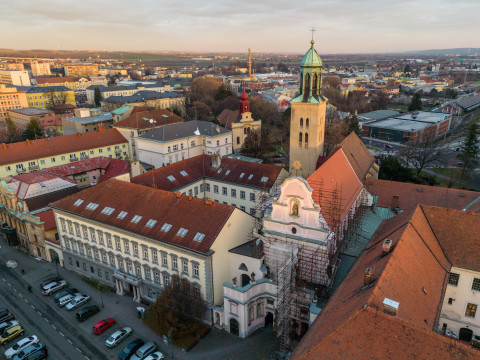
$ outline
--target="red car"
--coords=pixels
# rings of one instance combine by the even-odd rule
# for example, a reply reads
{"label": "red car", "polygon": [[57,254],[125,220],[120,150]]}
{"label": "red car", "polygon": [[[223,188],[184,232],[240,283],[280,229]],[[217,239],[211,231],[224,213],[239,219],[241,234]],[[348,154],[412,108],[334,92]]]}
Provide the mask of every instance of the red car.
{"label": "red car", "polygon": [[97,335],[101,334],[102,333],[109,328],[115,323],[115,320],[112,318],[108,318],[105,320],[103,320],[99,322],[93,326],[93,333]]}

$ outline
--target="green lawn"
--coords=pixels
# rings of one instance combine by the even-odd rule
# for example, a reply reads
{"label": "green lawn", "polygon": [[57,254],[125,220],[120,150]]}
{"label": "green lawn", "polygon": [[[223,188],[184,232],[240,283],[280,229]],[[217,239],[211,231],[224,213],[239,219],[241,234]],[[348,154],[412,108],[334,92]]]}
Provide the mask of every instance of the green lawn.
{"label": "green lawn", "polygon": [[379,148],[368,145],[366,145],[367,149],[376,151],[380,151],[380,150]]}
{"label": "green lawn", "polygon": [[[462,176],[461,177],[462,170],[463,169],[459,168],[454,167],[456,168],[443,168],[431,169],[433,170],[438,174],[442,175],[447,176],[453,179],[460,180]],[[465,170],[464,176],[463,179],[465,181],[470,181],[472,180],[468,170]]]}

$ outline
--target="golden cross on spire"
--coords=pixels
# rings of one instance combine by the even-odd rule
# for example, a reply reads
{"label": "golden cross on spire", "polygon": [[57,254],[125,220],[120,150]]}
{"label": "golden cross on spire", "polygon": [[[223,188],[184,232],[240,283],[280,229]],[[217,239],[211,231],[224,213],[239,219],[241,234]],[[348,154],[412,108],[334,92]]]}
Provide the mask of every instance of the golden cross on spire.
{"label": "golden cross on spire", "polygon": [[314,32],[318,30],[315,30],[315,28],[313,26],[311,30],[308,30],[312,32],[312,42],[314,39],[313,40],[314,35]]}

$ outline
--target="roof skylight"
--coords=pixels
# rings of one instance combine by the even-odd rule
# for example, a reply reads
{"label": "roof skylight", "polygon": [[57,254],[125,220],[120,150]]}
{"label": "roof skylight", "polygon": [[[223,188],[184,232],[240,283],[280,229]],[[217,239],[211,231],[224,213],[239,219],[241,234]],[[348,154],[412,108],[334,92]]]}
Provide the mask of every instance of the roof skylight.
{"label": "roof skylight", "polygon": [[106,207],[102,210],[101,214],[102,212],[102,214],[111,215],[115,209],[110,207]]}
{"label": "roof skylight", "polygon": [[128,213],[129,212],[122,211],[118,214],[117,218],[122,219],[124,219]]}
{"label": "roof skylight", "polygon": [[205,234],[197,232],[197,233],[194,238],[194,241],[200,242],[204,239],[205,235]]}
{"label": "roof skylight", "polygon": [[261,180],[261,182],[267,182],[269,178],[270,177],[262,177]]}
{"label": "roof skylight", "polygon": [[157,220],[150,219],[146,224],[147,227],[153,228],[153,227],[157,222]]}
{"label": "roof skylight", "polygon": [[187,176],[189,174],[185,171],[183,170],[179,172],[181,173],[180,174],[183,176]]}
{"label": "roof skylight", "polygon": [[245,174],[245,173],[242,172],[240,175],[240,178],[243,178]]}
{"label": "roof skylight", "polygon": [[136,215],[132,218],[131,222],[136,223],[137,223],[141,220],[142,216]]}
{"label": "roof skylight", "polygon": [[91,202],[86,206],[86,209],[93,210],[95,210],[99,205],[99,204]]}
{"label": "roof skylight", "polygon": [[168,232],[172,226],[171,224],[166,223],[162,226],[161,231],[165,232]]}
{"label": "roof skylight", "polygon": [[172,181],[172,182],[176,180],[174,176],[170,175],[166,178],[171,181]]}
{"label": "roof skylight", "polygon": [[221,173],[222,171],[222,170],[220,167],[217,171],[217,173]]}
{"label": "roof skylight", "polygon": [[189,229],[182,228],[181,227],[177,233],[177,235],[183,237],[187,234],[188,230]]}
{"label": "roof skylight", "polygon": [[253,178],[253,174],[250,174],[248,178],[248,180],[251,180]]}
{"label": "roof skylight", "polygon": [[227,170],[226,173],[227,176],[230,172],[230,170]]}
{"label": "roof skylight", "polygon": [[83,199],[79,199],[75,201],[74,206],[80,206],[84,201]]}

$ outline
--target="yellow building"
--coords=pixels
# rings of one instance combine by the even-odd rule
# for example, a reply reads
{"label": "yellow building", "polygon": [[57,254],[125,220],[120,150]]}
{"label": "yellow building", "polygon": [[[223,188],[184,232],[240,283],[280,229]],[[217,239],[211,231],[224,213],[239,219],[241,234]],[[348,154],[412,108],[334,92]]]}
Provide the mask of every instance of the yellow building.
{"label": "yellow building", "polygon": [[99,65],[84,64],[82,65],[68,65],[64,66],[65,74],[65,75],[69,77],[78,78],[92,76],[97,76],[99,71],[98,66]]}
{"label": "yellow building", "polygon": [[175,91],[166,91],[161,93],[154,91],[142,90],[130,96],[111,96],[101,101],[101,105],[104,111],[111,111],[123,105],[127,105],[143,107],[150,107],[173,110],[177,109],[183,117],[186,111],[185,106],[185,96]]}
{"label": "yellow building", "polygon": [[114,158],[125,159],[130,158],[128,142],[122,134],[116,129],[108,129],[100,128],[98,131],[79,134],[61,136],[0,145],[0,178],[3,178],[15,175],[43,169],[97,156],[106,156]]}
{"label": "yellow building", "polygon": [[17,91],[17,88],[13,87],[7,87],[0,83],[0,120],[6,120],[8,110],[13,109],[18,109],[28,107],[28,103],[26,93],[26,91]]}
{"label": "yellow building", "polygon": [[46,87],[32,87],[27,90],[27,99],[29,107],[34,107],[42,109],[53,109],[57,105],[64,104],[68,104],[76,106],[74,91],[64,86],[50,86]]}
{"label": "yellow building", "polygon": [[311,47],[305,55],[300,65],[299,95],[291,101],[290,145],[290,173],[297,174],[306,178],[312,174],[316,169],[317,162],[319,157],[324,155],[324,146],[325,126],[326,106],[328,99],[321,94],[322,84],[322,71],[323,65],[321,59],[313,46],[314,42],[312,39]]}
{"label": "yellow building", "polygon": [[47,110],[30,107],[18,109],[8,109],[8,116],[15,125],[18,130],[22,132],[25,131],[30,121],[34,119],[40,122],[42,118],[54,115],[54,112],[50,110]]}
{"label": "yellow building", "polygon": [[37,85],[40,87],[63,86],[66,87],[72,90],[76,90],[75,80],[71,77],[50,77],[48,78],[40,78],[36,79]]}

